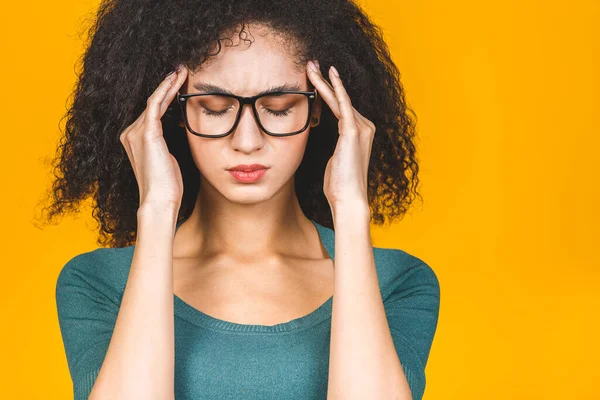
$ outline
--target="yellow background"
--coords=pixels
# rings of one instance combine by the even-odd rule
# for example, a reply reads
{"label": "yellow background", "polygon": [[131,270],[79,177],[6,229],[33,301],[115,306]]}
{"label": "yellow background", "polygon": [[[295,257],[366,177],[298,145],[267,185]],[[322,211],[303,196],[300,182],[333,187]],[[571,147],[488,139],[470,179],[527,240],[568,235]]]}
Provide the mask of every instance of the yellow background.
{"label": "yellow background", "polygon": [[[423,204],[418,203],[406,218],[389,230],[373,227],[374,246],[401,248],[425,260],[438,273],[442,298],[439,324],[428,365],[425,399],[600,399],[599,334],[600,283],[598,245],[599,207],[598,172],[600,121],[599,37],[600,4],[597,0],[547,1],[366,1],[362,2],[375,21],[381,25],[402,74],[408,100],[418,116]],[[75,80],[74,65],[83,45],[76,32],[98,3],[94,1],[37,2],[5,3],[0,19],[2,129],[1,138],[3,268],[0,291],[1,399],[70,399],[71,384],[57,319],[54,293],[57,274],[68,258],[96,247],[94,225],[88,206],[79,216],[65,218],[60,225],[39,229],[34,226],[35,208],[51,178],[43,159],[52,155],[59,135],[58,125]],[[35,114],[26,106],[29,94],[36,94]]]}

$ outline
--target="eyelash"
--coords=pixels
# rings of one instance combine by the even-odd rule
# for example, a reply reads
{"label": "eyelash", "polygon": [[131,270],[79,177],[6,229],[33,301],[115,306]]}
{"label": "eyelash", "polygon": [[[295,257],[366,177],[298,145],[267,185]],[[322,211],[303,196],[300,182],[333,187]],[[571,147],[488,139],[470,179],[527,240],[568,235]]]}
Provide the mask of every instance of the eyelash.
{"label": "eyelash", "polygon": [[[272,115],[281,117],[286,116],[289,114],[289,109],[288,109],[281,111],[275,111],[267,109],[266,110]],[[220,111],[217,112],[206,109],[202,112],[210,116],[223,116],[227,110],[227,109]]]}
{"label": "eyelash", "polygon": [[221,116],[228,110],[224,110],[222,111],[216,112],[206,109],[204,109],[204,113],[210,116]]}
{"label": "eyelash", "polygon": [[287,116],[289,113],[289,109],[290,111],[289,107],[288,109],[281,111],[274,111],[267,109],[267,111],[273,115],[278,116]]}

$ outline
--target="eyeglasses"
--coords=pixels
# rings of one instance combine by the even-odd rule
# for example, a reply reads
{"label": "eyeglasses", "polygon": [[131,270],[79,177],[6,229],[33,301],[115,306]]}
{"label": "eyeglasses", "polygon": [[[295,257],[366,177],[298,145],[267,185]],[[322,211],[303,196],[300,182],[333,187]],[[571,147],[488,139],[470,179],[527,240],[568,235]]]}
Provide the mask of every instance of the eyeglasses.
{"label": "eyeglasses", "polygon": [[211,138],[219,138],[232,134],[239,122],[244,104],[251,104],[255,119],[262,130],[270,136],[289,136],[298,134],[306,130],[309,124],[312,106],[317,96],[317,90],[312,91],[280,91],[249,97],[242,97],[231,94],[215,93],[205,93],[177,94],[177,101],[181,106],[184,122],[189,131],[196,136]]}

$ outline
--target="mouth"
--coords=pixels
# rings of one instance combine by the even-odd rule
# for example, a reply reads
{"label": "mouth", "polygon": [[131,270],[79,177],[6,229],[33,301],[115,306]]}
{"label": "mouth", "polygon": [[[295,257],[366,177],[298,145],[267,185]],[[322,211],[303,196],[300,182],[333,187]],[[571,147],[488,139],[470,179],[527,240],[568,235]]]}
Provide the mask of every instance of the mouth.
{"label": "mouth", "polygon": [[256,169],[251,171],[247,171],[234,169],[227,170],[232,176],[236,180],[241,183],[254,183],[260,180],[267,171],[268,168],[264,168]]}
{"label": "mouth", "polygon": [[248,165],[250,164],[242,164],[226,169],[230,171],[235,170],[245,172],[250,172],[262,169],[266,169],[270,168],[265,166],[264,165],[255,163],[255,164]]}

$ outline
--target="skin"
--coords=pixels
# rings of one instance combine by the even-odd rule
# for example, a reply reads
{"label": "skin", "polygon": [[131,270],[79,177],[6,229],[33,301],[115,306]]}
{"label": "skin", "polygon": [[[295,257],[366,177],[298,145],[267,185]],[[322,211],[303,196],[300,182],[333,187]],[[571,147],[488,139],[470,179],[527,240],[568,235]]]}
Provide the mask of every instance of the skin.
{"label": "skin", "polygon": [[[186,130],[192,156],[201,174],[201,188],[192,214],[177,230],[173,245],[174,293],[189,304],[214,317],[237,323],[272,325],[307,315],[333,295],[333,263],[320,241],[315,227],[302,212],[295,193],[293,176],[303,158],[310,129],[314,122],[301,134],[285,137],[272,137],[261,131],[255,120],[250,107],[244,107],[239,124],[232,134],[223,138],[201,138]],[[196,71],[191,71],[180,89],[185,93],[197,92],[192,85],[197,82],[211,83],[243,96],[251,96],[269,87],[287,83],[300,85],[301,90],[313,90],[305,68],[299,69],[294,63],[294,56],[278,37],[272,35],[266,28],[254,25],[249,28],[254,41],[250,46],[238,39],[234,39],[235,46],[224,46],[219,54]],[[237,182],[225,169],[236,165],[259,163],[271,168],[257,183],[247,184]],[[313,106],[312,117],[320,117],[321,102],[318,97]]]}
{"label": "skin", "polygon": [[[328,399],[411,399],[411,393],[393,342],[379,288],[369,229],[370,216],[367,198],[367,174],[375,125],[354,109],[334,66],[329,71],[330,85],[310,61],[305,73],[339,121],[339,136],[336,148],[325,169],[323,190],[331,208],[335,232],[335,269],[320,241],[315,227],[301,212],[293,192],[292,176],[305,149],[306,137],[276,138],[260,134],[248,110],[244,110],[241,124],[230,137],[207,140],[188,135],[192,151],[203,179],[203,186],[192,215],[175,234],[175,223],[183,188],[177,161],[167,150],[162,135],[160,117],[181,86],[190,79],[220,79],[240,87],[228,88],[242,95],[250,95],[262,89],[254,87],[257,83],[278,85],[268,79],[301,79],[283,50],[263,35],[264,40],[256,53],[223,53],[222,57],[188,78],[186,69],[165,79],[148,100],[148,107],[133,124],[121,134],[121,140],[132,163],[140,191],[140,207],[138,211],[138,236],[128,280],[110,345],[90,398],[174,398],[173,293],[217,318],[239,323],[272,325],[305,315],[334,294],[332,313]],[[259,162],[271,167],[271,180],[240,188],[238,183],[224,178],[226,168],[237,164]],[[263,74],[273,63],[279,67],[270,78]],[[243,78],[228,82],[224,71]],[[222,67],[211,72],[210,65]]]}

